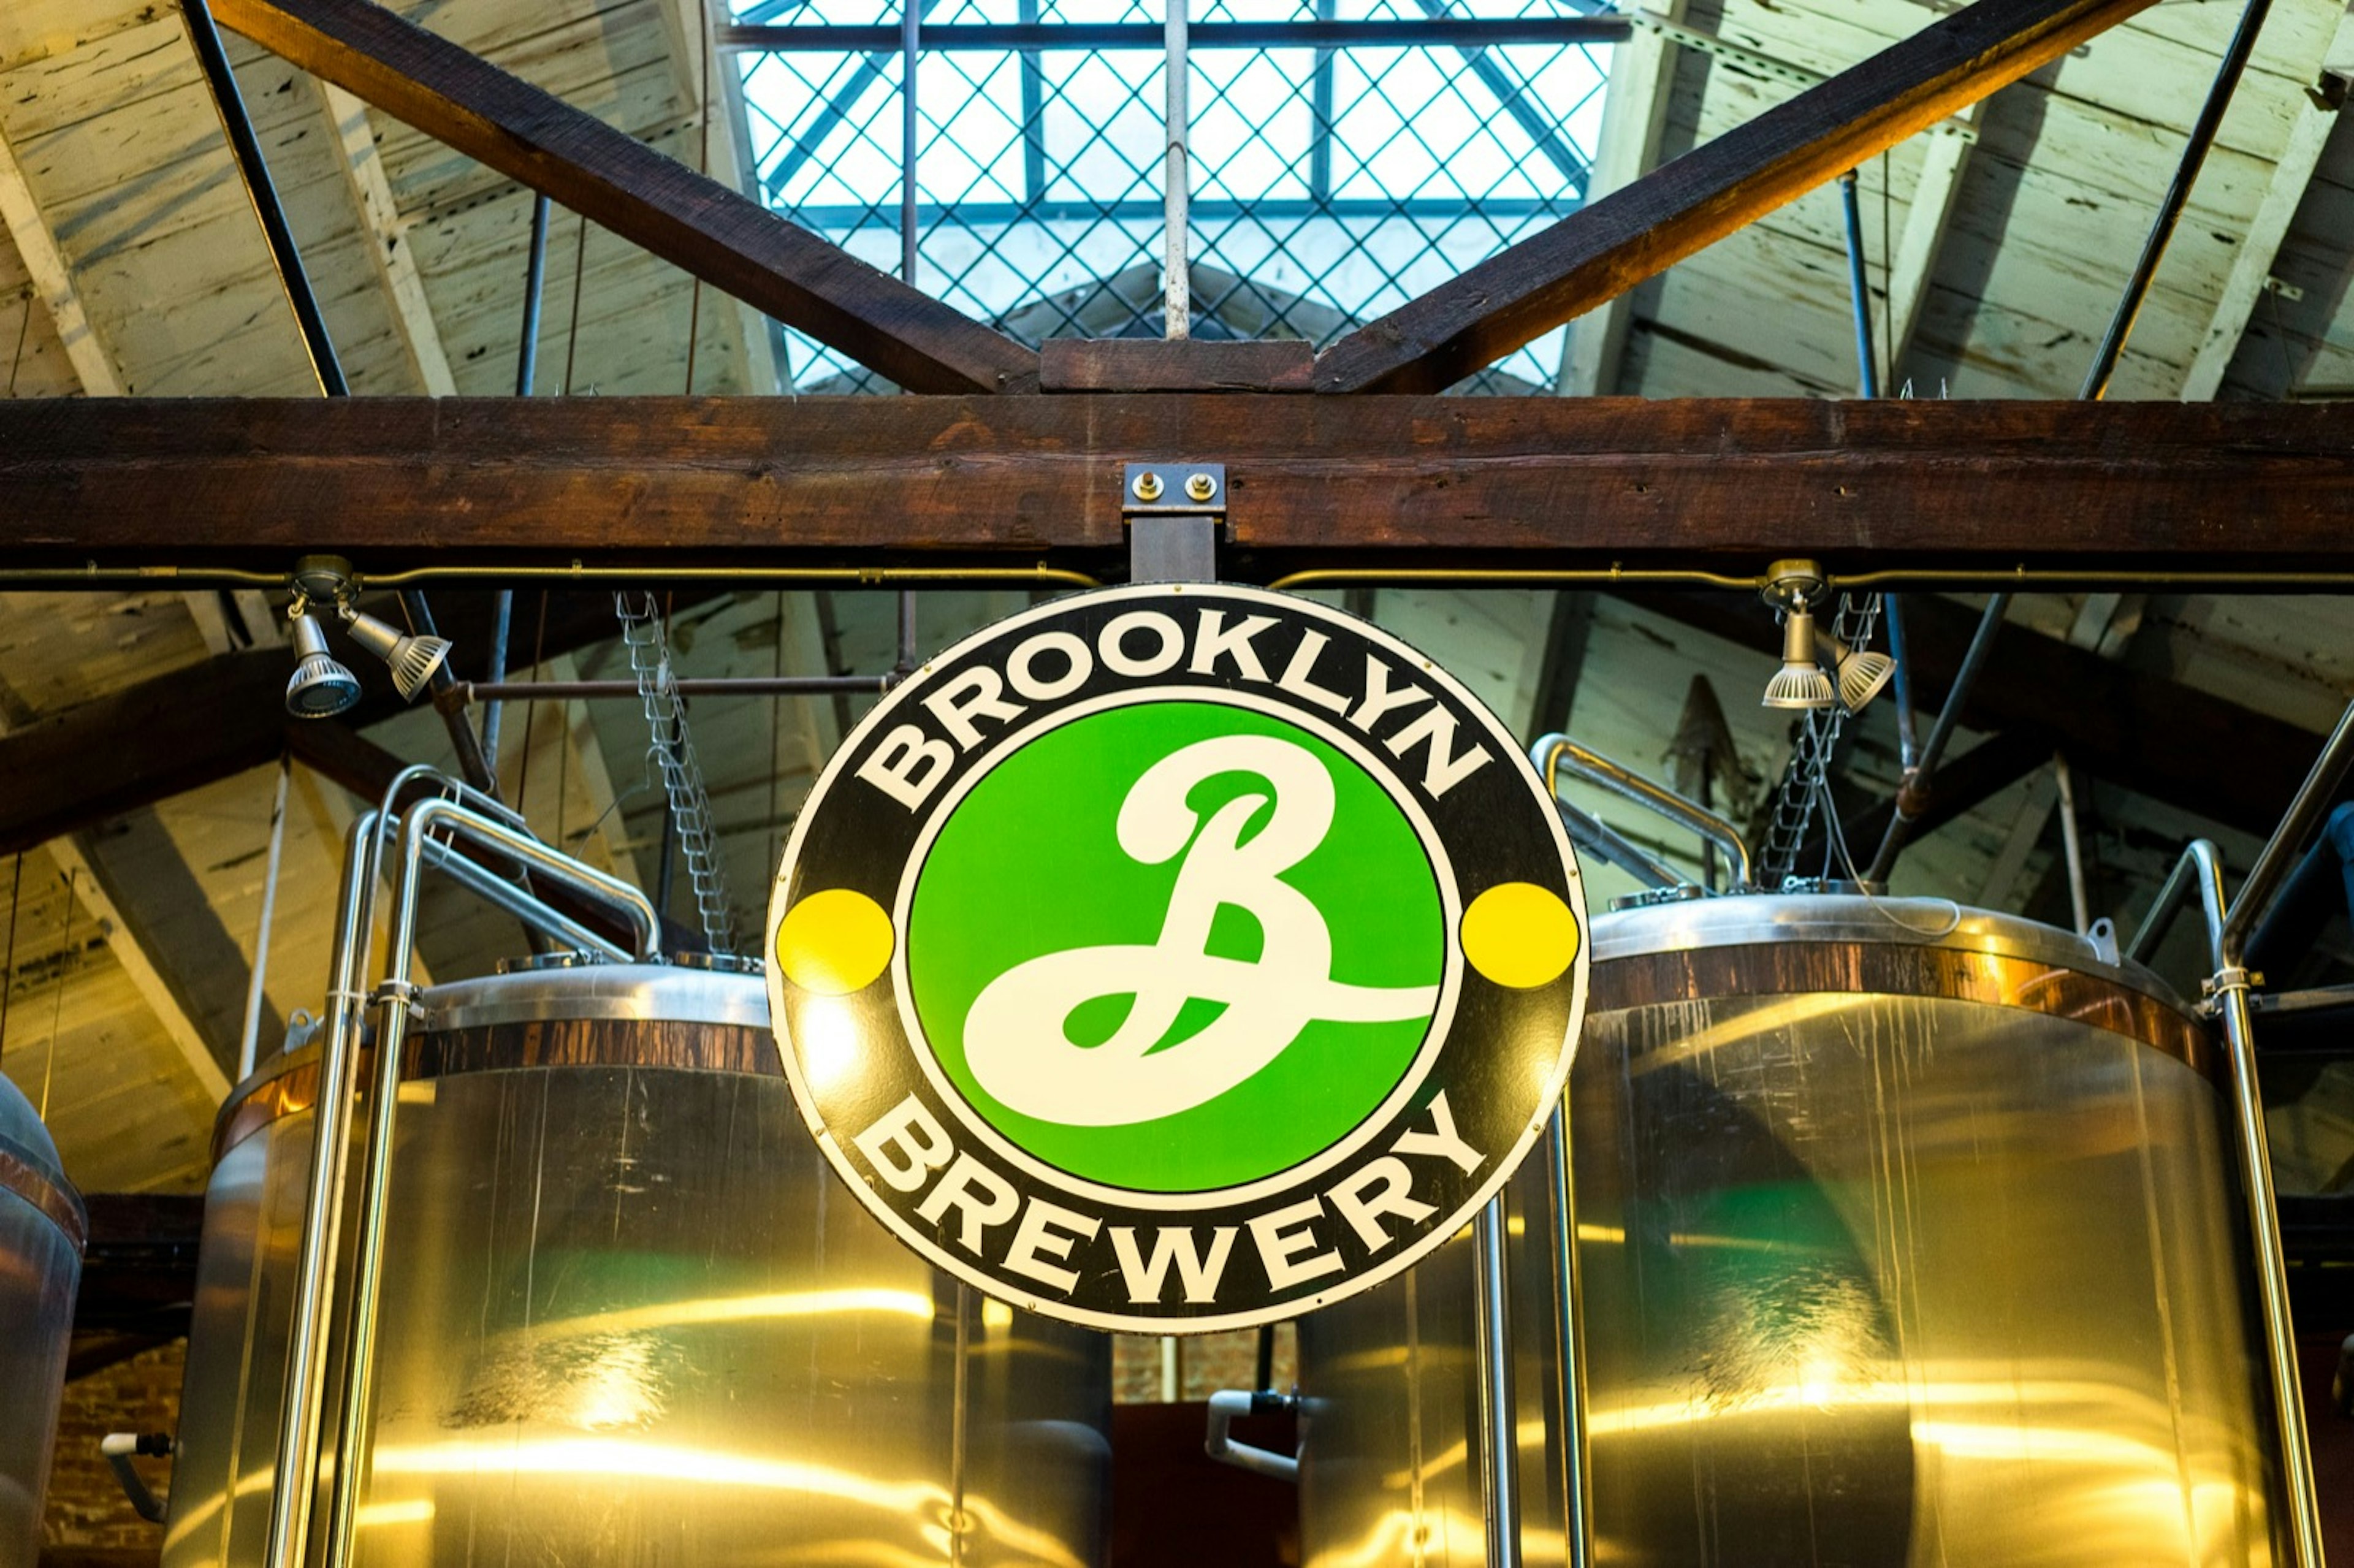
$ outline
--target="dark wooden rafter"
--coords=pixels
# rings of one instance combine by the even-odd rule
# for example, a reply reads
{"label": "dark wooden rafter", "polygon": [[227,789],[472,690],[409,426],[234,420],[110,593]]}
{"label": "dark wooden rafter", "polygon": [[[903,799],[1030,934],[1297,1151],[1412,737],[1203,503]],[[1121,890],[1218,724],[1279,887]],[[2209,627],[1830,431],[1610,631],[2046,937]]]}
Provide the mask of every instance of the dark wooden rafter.
{"label": "dark wooden rafter", "polygon": [[[336,720],[296,720],[285,715],[282,695],[293,662],[285,649],[224,654],[39,719],[0,738],[0,855],[32,847],[49,839],[273,761],[288,747],[307,765],[368,799],[380,792],[383,753],[354,732],[409,710],[392,692],[383,670],[360,655],[350,658],[366,690],[361,705]],[[535,597],[523,594],[515,614],[512,661],[518,669],[530,662],[535,643],[550,658],[618,635],[608,595],[566,592],[553,597],[544,637],[538,631]],[[488,607],[453,596],[440,607],[442,629],[458,641],[457,660],[479,660],[488,625]],[[675,608],[700,601],[705,592],[673,595]]]}
{"label": "dark wooden rafter", "polygon": [[[1949,759],[1940,770],[1929,802],[1933,814],[1969,804],[2063,748],[2081,778],[2103,779],[2244,832],[2269,835],[2321,746],[2320,736],[2160,674],[2132,668],[2019,625],[2003,627],[1960,719],[1968,729],[1997,734],[1995,739]],[[1906,634],[1916,703],[1928,713],[1942,705],[1978,618],[1975,609],[1949,599],[1917,593],[1905,599]],[[1630,600],[1693,629],[1759,648],[1761,673],[1769,671],[1776,630],[1769,613],[1739,595],[1677,592],[1629,595]],[[1869,853],[1887,819],[1876,814],[1847,824],[1848,842],[1859,855]]]}
{"label": "dark wooden rafter", "polygon": [[695,276],[916,391],[942,393],[1035,389],[1035,353],[612,127],[367,0],[213,0],[217,21],[310,72],[557,201]]}
{"label": "dark wooden rafter", "polygon": [[1229,572],[1262,581],[1298,565],[1373,567],[1701,566],[1754,575],[1776,556],[1810,556],[1842,575],[1881,567],[2122,568],[2141,574],[2247,567],[2301,572],[2354,569],[2354,405],[1502,398],[1312,398],[1269,394],[1070,394],[1039,397],[425,399],[0,402],[0,492],[9,503],[0,573],[9,565],[228,561],[276,570],[310,550],[339,550],[376,574],[411,566],[600,563],[663,567],[865,566],[913,561],[1050,562],[1110,575],[1122,568],[1121,471],[1131,461],[1222,461],[1231,480]]}
{"label": "dark wooden rafter", "polygon": [[1331,345],[1319,358],[1312,384],[1321,392],[1438,392],[1950,114],[1966,108],[2153,4],[2156,0],[1978,0],[1873,57],[1621,188]]}

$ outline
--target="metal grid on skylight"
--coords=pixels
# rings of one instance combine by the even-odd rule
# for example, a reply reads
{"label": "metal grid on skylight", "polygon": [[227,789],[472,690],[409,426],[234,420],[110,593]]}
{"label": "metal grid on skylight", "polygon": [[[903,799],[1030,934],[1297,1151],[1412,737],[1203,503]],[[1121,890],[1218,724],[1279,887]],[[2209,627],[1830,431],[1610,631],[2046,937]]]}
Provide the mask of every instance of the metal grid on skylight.
{"label": "metal grid on skylight", "polygon": [[[1195,38],[1214,40],[1216,24],[1393,21],[1430,26],[1434,42],[1338,47],[1194,47],[1189,57],[1190,256],[1194,336],[1305,338],[1321,346],[1575,209],[1598,128],[1609,46],[1564,42],[1453,43],[1439,37],[1450,20],[1554,19],[1592,13],[1577,0],[1193,0]],[[922,48],[915,79],[917,286],[1018,338],[1161,335],[1165,58],[1157,42],[1076,47]],[[891,48],[812,50],[798,47],[738,56],[759,189],[778,210],[887,271],[902,268],[903,56]],[[917,0],[919,34],[949,26],[1128,24],[1157,39],[1163,18],[1157,0]],[[897,0],[737,0],[738,23],[796,27],[901,25]],[[798,334],[787,334],[790,382],[804,391],[881,390],[881,379]],[[1479,382],[1500,390],[1549,387],[1559,370],[1558,330],[1494,366]]]}

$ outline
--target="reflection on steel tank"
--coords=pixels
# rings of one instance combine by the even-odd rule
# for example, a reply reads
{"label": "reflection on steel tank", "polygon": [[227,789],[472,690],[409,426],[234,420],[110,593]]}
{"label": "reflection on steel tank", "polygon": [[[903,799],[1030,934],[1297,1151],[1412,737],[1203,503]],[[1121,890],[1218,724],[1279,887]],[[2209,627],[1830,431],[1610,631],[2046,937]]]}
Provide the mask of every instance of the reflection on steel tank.
{"label": "reflection on steel tank", "polygon": [[[1571,1084],[1595,1563],[1666,1565],[2263,1563],[2286,1558],[2275,1537],[2278,1462],[2252,1291],[2253,1269],[2215,1047],[2160,981],[2069,933],[1944,902],[1828,896],[1727,897],[1628,911],[1596,921],[1592,1006]],[[1304,1320],[1302,1509],[1308,1568],[1477,1568],[1483,1553],[1469,1245],[1459,1240],[1407,1277]],[[1516,1418],[1526,1561],[1561,1563],[1564,1546],[1551,1184],[1539,1154],[1509,1193]]]}
{"label": "reflection on steel tank", "polygon": [[[1085,1566],[1100,1562],[1108,1502],[1109,1341],[962,1292],[890,1236],[839,1186],[790,1101],[757,976],[675,967],[600,966],[531,969],[428,989],[407,1045],[389,1201],[374,1425],[355,1535],[363,1566],[535,1563],[658,1568],[780,1563]],[[220,1120],[164,1562],[172,1568],[262,1562],[318,1065],[314,1048],[289,1053],[237,1091]]]}
{"label": "reflection on steel tank", "polygon": [[65,1178],[55,1147],[31,1105],[11,1082],[0,1077],[0,1563],[33,1563],[40,1544],[42,1504],[67,1364],[87,1223],[80,1198]]}

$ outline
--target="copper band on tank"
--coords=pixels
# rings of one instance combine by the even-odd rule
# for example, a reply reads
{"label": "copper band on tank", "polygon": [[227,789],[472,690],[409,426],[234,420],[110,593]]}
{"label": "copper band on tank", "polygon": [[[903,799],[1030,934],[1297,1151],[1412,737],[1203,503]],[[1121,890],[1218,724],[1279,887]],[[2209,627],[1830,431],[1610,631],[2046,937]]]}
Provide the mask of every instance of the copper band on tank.
{"label": "copper band on tank", "polygon": [[2216,1084],[2223,1081],[2222,1062],[2211,1039],[2194,1020],[2156,998],[2105,978],[2027,959],[1941,948],[1873,944],[1783,942],[1652,953],[1597,962],[1592,969],[1589,1014],[1682,1001],[1755,995],[1857,993],[1956,1000],[2019,1009],[2083,1023],[2129,1038],[2181,1062]]}
{"label": "copper band on tank", "polygon": [[[748,1027],[658,1020],[536,1020],[411,1034],[403,1044],[402,1079],[419,1081],[493,1070],[549,1067],[629,1066],[781,1076],[781,1059],[769,1032]],[[234,1092],[217,1118],[212,1152],[215,1162],[250,1134],[281,1118],[310,1109],[316,1102],[319,1067],[316,1046],[296,1052]],[[371,1050],[363,1049],[359,1081],[369,1082]]]}
{"label": "copper band on tank", "polygon": [[79,1254],[86,1247],[88,1237],[88,1215],[78,1195],[15,1151],[5,1140],[0,1140],[0,1188],[24,1200],[50,1221],[68,1237]]}

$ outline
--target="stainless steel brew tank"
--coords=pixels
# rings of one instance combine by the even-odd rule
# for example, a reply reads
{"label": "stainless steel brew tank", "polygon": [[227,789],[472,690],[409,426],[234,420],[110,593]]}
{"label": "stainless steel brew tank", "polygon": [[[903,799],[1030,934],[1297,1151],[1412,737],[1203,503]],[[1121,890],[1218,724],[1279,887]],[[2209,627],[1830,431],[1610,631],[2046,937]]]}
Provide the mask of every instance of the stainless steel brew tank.
{"label": "stainless steel brew tank", "polygon": [[[1939,901],[1782,896],[1714,899],[1628,911],[1596,921],[1592,1001],[1571,1093],[1596,1563],[2236,1564],[2274,1561],[2276,1452],[2248,1288],[2252,1271],[2214,1047],[2162,984],[2072,934]],[[1303,1528],[1309,1568],[1481,1562],[1469,1250],[1460,1242],[1404,1280],[1303,1322]],[[1535,1160],[1511,1192],[1514,1367],[1526,1560],[1562,1561],[1562,1493],[1548,1182]]]}
{"label": "stainless steel brew tank", "polygon": [[[562,1563],[568,1568],[797,1561],[888,1564],[949,1561],[952,1533],[965,1563],[1099,1562],[1108,1505],[1108,1341],[963,1294],[890,1237],[835,1182],[791,1103],[768,1029],[765,991],[758,977],[646,966],[595,966],[517,973],[428,989],[406,1052],[387,1224],[371,1465],[356,1532],[360,1564]],[[221,1116],[164,1559],[173,1568],[261,1562],[316,1078],[316,1054],[303,1051],[242,1085]]]}
{"label": "stainless steel brew tank", "polygon": [[0,1563],[31,1564],[40,1545],[42,1504],[66,1370],[87,1222],[79,1196],[65,1177],[54,1144],[29,1103],[12,1083],[0,1077]]}

